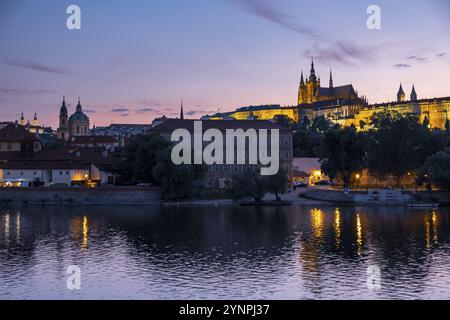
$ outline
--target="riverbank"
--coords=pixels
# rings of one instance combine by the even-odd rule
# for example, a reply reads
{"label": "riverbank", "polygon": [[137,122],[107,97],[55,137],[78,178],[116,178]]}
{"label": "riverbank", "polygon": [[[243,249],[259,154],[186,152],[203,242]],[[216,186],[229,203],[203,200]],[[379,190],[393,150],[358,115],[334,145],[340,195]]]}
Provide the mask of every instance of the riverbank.
{"label": "riverbank", "polygon": [[[238,206],[242,204],[229,199],[198,199],[166,202],[160,200],[160,190],[156,187],[141,188],[137,187],[110,187],[106,188],[38,188],[34,189],[26,188],[0,188],[0,205],[29,206],[147,206],[151,205],[174,206]],[[283,202],[279,205],[286,205],[306,207],[347,206],[361,205],[366,206],[404,206],[408,203],[414,202],[429,203],[437,203],[441,206],[450,206],[450,193],[435,191],[422,191],[418,192],[385,190],[359,191],[353,191],[347,194],[340,190],[306,189],[290,192],[282,196]],[[275,206],[274,195],[266,195],[264,201],[269,205]]]}
{"label": "riverbank", "polygon": [[138,206],[160,204],[160,192],[159,188],[149,187],[150,188],[127,187],[106,187],[104,188],[38,188],[34,189],[26,188],[0,188],[0,204],[7,205],[38,206]]}
{"label": "riverbank", "polygon": [[412,191],[377,189],[366,191],[353,191],[346,193],[342,190],[324,190],[316,189],[314,190],[307,190],[300,193],[299,197],[304,199],[322,201],[339,205],[360,205],[383,206],[394,205],[403,206],[412,203],[433,203],[438,204],[441,206],[450,206],[450,193],[442,191],[420,191],[416,192]]}

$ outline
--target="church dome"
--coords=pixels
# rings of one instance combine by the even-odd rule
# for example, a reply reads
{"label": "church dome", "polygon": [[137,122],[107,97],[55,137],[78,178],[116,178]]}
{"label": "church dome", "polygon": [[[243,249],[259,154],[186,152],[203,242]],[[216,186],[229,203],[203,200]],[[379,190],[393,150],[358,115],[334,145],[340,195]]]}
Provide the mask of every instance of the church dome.
{"label": "church dome", "polygon": [[88,116],[81,111],[77,111],[69,117],[69,121],[89,121],[89,120]]}
{"label": "church dome", "polygon": [[80,101],[80,97],[78,100],[77,108],[76,106],[76,112],[69,117],[69,121],[73,122],[74,121],[80,121],[89,122],[89,119],[87,115],[83,113],[82,108]]}

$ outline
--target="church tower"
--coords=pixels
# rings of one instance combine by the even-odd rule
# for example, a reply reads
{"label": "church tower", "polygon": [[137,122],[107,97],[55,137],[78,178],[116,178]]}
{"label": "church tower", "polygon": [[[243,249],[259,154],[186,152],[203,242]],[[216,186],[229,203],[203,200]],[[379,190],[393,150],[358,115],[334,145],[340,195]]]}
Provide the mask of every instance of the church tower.
{"label": "church tower", "polygon": [[415,101],[419,100],[417,98],[417,94],[415,90],[415,86],[413,84],[412,91],[410,97],[410,101]]}
{"label": "church tower", "polygon": [[25,124],[25,120],[23,112],[22,111],[21,116],[19,122],[19,123],[21,126],[25,126],[26,122]]}
{"label": "church tower", "polygon": [[402,102],[406,100],[406,96],[404,91],[402,87],[402,84],[400,84],[400,86],[399,90],[397,94],[397,102]]}
{"label": "church tower", "polygon": [[301,73],[301,77],[299,86],[298,97],[298,105],[305,103],[306,103],[306,87],[303,74],[303,70]]}
{"label": "church tower", "polygon": [[183,104],[183,100],[181,100],[181,107],[180,116],[180,120],[184,120],[184,115]]}
{"label": "church tower", "polygon": [[69,138],[68,118],[68,114],[66,105],[65,101],[65,97],[63,97],[63,101],[60,109],[59,120],[59,127],[57,131],[58,139],[65,141],[67,141]]}
{"label": "church tower", "polygon": [[37,126],[39,125],[36,111],[34,114],[33,122],[32,120],[32,126],[38,127]]}
{"label": "church tower", "polygon": [[330,73],[329,88],[332,89],[333,89],[333,81],[332,72],[330,69]]}

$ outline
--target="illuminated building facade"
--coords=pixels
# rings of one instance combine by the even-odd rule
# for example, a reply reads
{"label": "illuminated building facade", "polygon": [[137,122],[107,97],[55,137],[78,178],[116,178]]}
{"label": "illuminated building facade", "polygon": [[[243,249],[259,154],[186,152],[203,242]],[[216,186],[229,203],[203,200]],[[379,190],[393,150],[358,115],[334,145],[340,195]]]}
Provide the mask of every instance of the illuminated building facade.
{"label": "illuminated building facade", "polygon": [[445,97],[419,100],[415,86],[412,86],[411,93],[407,96],[401,84],[397,93],[396,101],[369,105],[367,99],[363,96],[358,96],[357,92],[352,85],[347,85],[335,87],[331,70],[328,87],[321,87],[320,78],[316,77],[314,62],[312,62],[309,76],[306,82],[302,71],[298,92],[298,98],[297,105],[293,106],[269,105],[252,106],[239,108],[234,112],[219,113],[212,116],[206,116],[201,119],[206,120],[271,120],[280,114],[296,122],[302,121],[306,117],[311,121],[318,117],[323,117],[335,123],[345,126],[355,125],[360,130],[366,130],[369,126],[373,113],[385,111],[397,112],[403,115],[414,115],[418,117],[421,123],[428,119],[430,129],[445,129],[450,120],[450,97]]}

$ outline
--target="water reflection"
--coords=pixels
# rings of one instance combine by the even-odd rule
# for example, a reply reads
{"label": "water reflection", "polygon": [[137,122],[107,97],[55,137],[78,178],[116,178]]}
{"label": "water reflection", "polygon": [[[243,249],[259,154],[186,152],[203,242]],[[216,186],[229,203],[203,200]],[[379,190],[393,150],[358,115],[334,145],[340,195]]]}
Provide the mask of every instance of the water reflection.
{"label": "water reflection", "polygon": [[339,208],[336,208],[335,212],[334,225],[335,235],[336,249],[338,249],[340,248],[341,240],[341,212]]}
{"label": "water reflection", "polygon": [[[308,209],[298,207],[276,208],[157,207],[139,208],[94,208],[25,208],[18,210],[4,209],[0,211],[0,298],[186,298],[255,298],[259,299],[338,298],[449,298],[450,292],[447,280],[450,275],[449,243],[450,235],[449,209],[429,210],[409,210],[405,208],[321,208]],[[74,293],[64,289],[64,269],[71,264],[81,265],[84,274],[83,291]],[[381,268],[383,277],[381,290],[370,291],[366,286],[367,268],[371,264]]]}

